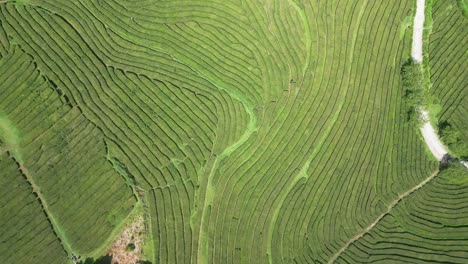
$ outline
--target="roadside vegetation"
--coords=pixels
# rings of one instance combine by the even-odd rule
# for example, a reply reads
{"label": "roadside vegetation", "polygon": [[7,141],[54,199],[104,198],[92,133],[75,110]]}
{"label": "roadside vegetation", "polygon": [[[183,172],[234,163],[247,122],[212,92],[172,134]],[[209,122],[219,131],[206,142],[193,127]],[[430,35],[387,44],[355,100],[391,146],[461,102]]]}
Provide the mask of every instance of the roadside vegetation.
{"label": "roadside vegetation", "polygon": [[442,141],[446,144],[449,149],[451,154],[456,157],[462,160],[468,160],[468,142],[466,141],[462,131],[451,125],[448,121],[443,121],[445,122],[439,123],[438,130]]}
{"label": "roadside vegetation", "polygon": [[402,66],[401,71],[401,75],[403,90],[403,96],[407,110],[407,120],[413,123],[419,124],[420,109],[423,108],[426,101],[425,96],[426,93],[423,84],[424,78],[421,64],[415,63],[412,59],[408,59]]}
{"label": "roadside vegetation", "polygon": [[431,0],[430,12],[426,14],[430,19],[430,27],[428,38],[427,60],[431,85],[430,90],[430,94],[440,106],[436,117],[434,120],[440,136],[449,149],[450,154],[465,161],[468,157],[468,108],[468,94],[466,74],[466,69],[468,69],[468,55],[466,51],[467,37],[466,27],[468,27],[467,6],[467,0],[451,0],[447,1],[439,0]]}

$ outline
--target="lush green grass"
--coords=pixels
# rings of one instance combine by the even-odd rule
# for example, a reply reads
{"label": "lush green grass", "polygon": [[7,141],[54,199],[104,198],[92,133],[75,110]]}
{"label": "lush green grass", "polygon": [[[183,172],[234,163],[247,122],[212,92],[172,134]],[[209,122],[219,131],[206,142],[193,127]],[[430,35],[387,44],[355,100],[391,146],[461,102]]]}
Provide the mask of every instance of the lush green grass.
{"label": "lush green grass", "polygon": [[1,139],[4,143],[3,149],[10,152],[10,153],[16,160],[20,161],[22,160],[20,152],[18,150],[20,140],[20,136],[18,131],[17,130],[6,116],[2,115],[3,111],[0,110],[0,133]]}
{"label": "lush green grass", "polygon": [[[1,4],[0,51],[3,60],[21,71],[0,68],[8,85],[0,86],[6,92],[0,108],[25,139],[20,142],[25,165],[35,180],[72,249],[93,255],[128,213],[134,202],[129,186],[141,191],[150,235],[145,249],[146,257],[156,263],[324,263],[380,215],[401,194],[417,185],[434,172],[438,164],[427,154],[413,122],[408,122],[407,113],[416,103],[406,97],[410,88],[412,75],[400,75],[410,56],[411,35],[408,27],[414,12],[414,0],[371,1],[365,0],[331,1],[240,1],[68,1],[32,0],[26,5]],[[28,93],[29,83],[37,93]],[[73,182],[78,176],[81,180],[77,187]]]}

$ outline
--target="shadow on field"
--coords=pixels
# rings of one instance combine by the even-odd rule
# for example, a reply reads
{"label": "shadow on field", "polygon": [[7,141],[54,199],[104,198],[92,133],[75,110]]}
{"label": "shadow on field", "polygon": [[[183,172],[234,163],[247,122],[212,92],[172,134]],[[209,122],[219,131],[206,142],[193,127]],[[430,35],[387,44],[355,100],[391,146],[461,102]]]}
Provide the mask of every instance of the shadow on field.
{"label": "shadow on field", "polygon": [[[98,258],[100,259],[95,260],[92,258],[87,258],[83,261],[78,262],[77,264],[119,264],[116,262],[112,262],[112,256],[107,255],[105,256]],[[137,264],[152,264],[152,262],[148,261],[138,261]]]}
{"label": "shadow on field", "polygon": [[83,262],[79,262],[79,264],[112,264],[112,256],[103,256],[96,260],[95,260],[92,258],[85,258],[87,259]]}

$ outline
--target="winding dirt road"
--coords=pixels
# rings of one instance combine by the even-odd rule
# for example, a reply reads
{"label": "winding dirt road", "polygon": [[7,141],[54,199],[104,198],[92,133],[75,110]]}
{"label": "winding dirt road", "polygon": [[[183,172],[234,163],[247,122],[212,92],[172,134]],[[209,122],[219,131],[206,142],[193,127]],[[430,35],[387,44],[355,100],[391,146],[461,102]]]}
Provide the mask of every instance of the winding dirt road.
{"label": "winding dirt road", "polygon": [[423,125],[420,129],[425,141],[435,158],[440,161],[444,156],[444,155],[448,153],[446,148],[440,140],[435,130],[429,121],[428,111],[422,110],[420,114],[421,114],[421,118],[425,121]]}
{"label": "winding dirt road", "polygon": [[[416,13],[414,19],[412,49],[412,57],[415,62],[421,64],[423,60],[423,35],[424,31],[425,11],[425,0],[417,0],[417,6]],[[423,107],[420,111],[420,116],[424,122],[420,130],[426,143],[434,156],[437,160],[441,161],[446,154],[448,154],[447,148],[440,140],[435,130],[432,126],[430,122],[429,114]],[[468,168],[468,161],[460,161],[461,164]]]}
{"label": "winding dirt road", "polygon": [[[425,11],[425,0],[417,0],[416,15],[415,13],[413,28],[412,55],[413,60],[417,63],[421,64],[423,60],[423,35],[424,31]],[[437,160],[441,161],[446,154],[448,154],[447,148],[440,140],[435,130],[432,126],[430,122],[429,114],[424,108],[420,108],[420,114],[421,118],[424,122],[420,130],[426,143],[431,151],[433,155]],[[461,163],[466,166],[468,164]]]}
{"label": "winding dirt road", "polygon": [[[328,262],[330,264],[335,263],[341,254],[353,243],[362,237],[377,225],[400,201],[425,185],[438,175],[439,171],[437,169],[434,173],[412,188],[399,196],[388,206],[386,211],[381,214],[368,226],[358,234],[352,238],[337,252],[336,252]],[[423,57],[423,40],[425,0],[417,0],[417,7],[414,22],[412,49],[412,58],[417,63],[422,63]],[[428,112],[421,108],[420,114],[424,122],[423,126],[420,129],[426,143],[435,157],[440,161],[447,152],[446,147],[442,144],[430,122]]]}
{"label": "winding dirt road", "polygon": [[[425,9],[425,0],[417,0],[416,13],[414,19],[412,49],[412,57],[415,62],[420,64],[423,60],[423,38],[425,15],[424,11]],[[435,158],[440,161],[447,152],[447,149],[440,140],[435,130],[432,126],[430,122],[429,115],[427,111],[423,109],[420,110],[420,115],[423,121],[424,121],[423,125],[420,129],[425,141]]]}

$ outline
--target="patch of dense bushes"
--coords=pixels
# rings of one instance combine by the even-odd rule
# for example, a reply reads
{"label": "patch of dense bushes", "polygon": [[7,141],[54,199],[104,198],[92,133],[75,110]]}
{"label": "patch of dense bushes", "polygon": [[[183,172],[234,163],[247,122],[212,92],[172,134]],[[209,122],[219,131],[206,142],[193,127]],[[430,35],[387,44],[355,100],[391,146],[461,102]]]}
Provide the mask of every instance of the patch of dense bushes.
{"label": "patch of dense bushes", "polygon": [[402,66],[401,70],[401,74],[403,89],[404,94],[403,94],[406,107],[407,107],[407,117],[408,121],[417,120],[418,116],[418,112],[417,109],[423,104],[424,98],[423,79],[423,75],[421,65],[416,63],[412,59],[408,59]]}
{"label": "patch of dense bushes", "polygon": [[468,1],[466,0],[458,0],[457,3],[457,5],[460,10],[465,18],[468,18]]}
{"label": "patch of dense bushes", "polygon": [[468,143],[463,140],[463,136],[461,131],[454,128],[449,122],[445,121],[440,123],[438,128],[440,136],[443,142],[449,147],[450,151],[454,156],[463,160],[468,160]]}

